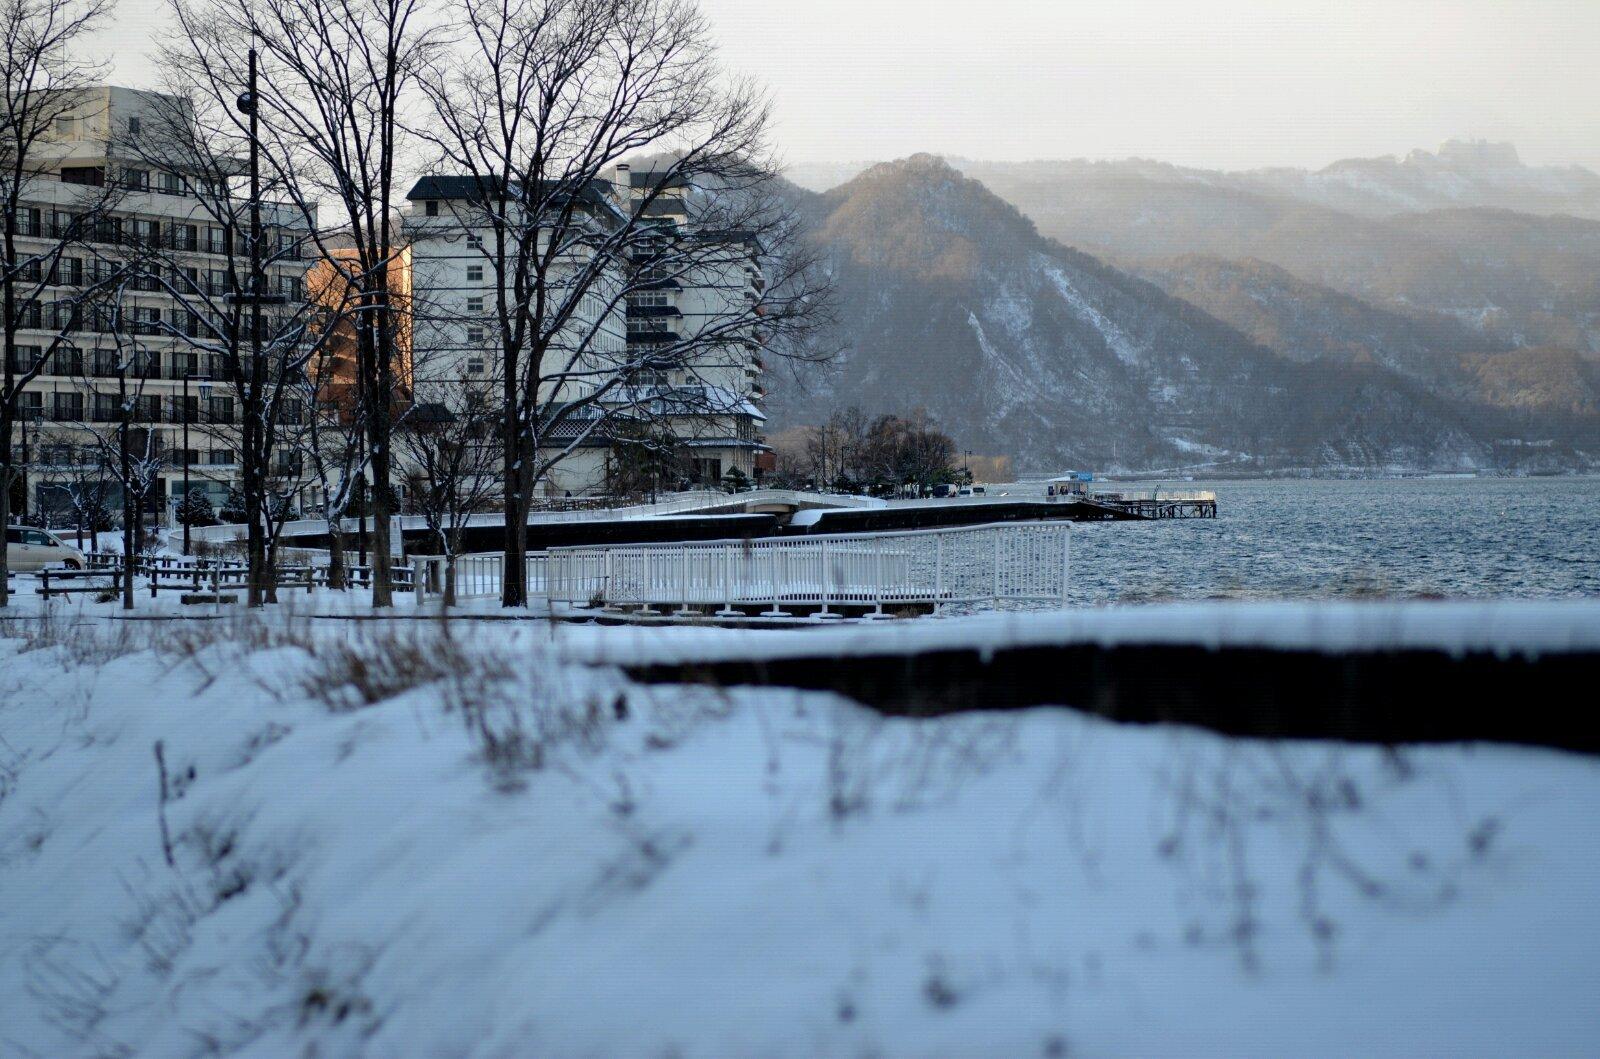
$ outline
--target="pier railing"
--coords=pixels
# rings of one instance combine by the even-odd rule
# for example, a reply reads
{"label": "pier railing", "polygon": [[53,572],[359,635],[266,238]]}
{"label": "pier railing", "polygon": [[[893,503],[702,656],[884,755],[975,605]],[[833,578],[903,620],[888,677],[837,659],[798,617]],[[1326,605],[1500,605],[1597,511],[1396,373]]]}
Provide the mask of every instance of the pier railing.
{"label": "pier railing", "polygon": [[[699,542],[555,548],[526,556],[529,597],[544,596],[553,606],[617,608],[648,612],[709,613],[884,613],[885,608],[941,609],[952,604],[992,605],[1007,601],[1065,604],[1069,593],[1070,523],[993,524],[949,529]],[[456,562],[456,598],[467,599],[499,595],[503,557],[498,554],[460,556]],[[445,562],[440,556],[414,558],[419,601],[443,592]]]}
{"label": "pier railing", "polygon": [[1065,524],[1007,524],[883,534],[845,534],[732,541],[550,549],[546,593],[552,603],[654,610],[742,612],[755,608],[776,616],[796,607],[827,614],[836,609],[881,612],[887,607],[990,603],[1002,600],[1065,601],[1067,595],[1070,527]]}

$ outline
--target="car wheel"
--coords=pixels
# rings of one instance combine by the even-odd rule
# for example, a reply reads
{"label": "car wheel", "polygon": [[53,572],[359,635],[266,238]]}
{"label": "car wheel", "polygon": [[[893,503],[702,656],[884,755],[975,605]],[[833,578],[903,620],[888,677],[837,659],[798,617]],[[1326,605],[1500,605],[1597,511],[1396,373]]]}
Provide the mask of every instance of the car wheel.
{"label": "car wheel", "polygon": [[84,564],[81,560],[69,559],[64,562],[65,567],[70,570],[81,570],[84,568]]}

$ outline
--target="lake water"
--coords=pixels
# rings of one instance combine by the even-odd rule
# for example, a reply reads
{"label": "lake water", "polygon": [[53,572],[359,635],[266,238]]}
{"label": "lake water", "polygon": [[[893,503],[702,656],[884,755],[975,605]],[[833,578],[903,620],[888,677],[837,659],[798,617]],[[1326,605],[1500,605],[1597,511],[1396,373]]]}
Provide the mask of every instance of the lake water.
{"label": "lake water", "polygon": [[[1073,541],[1073,580],[1084,602],[1133,602],[1206,598],[1291,599],[1350,597],[1558,598],[1600,595],[1600,478],[1317,481],[1313,480],[1197,482],[1192,487],[1218,491],[1218,519],[1078,524]],[[1011,495],[1031,490],[1025,483]]]}

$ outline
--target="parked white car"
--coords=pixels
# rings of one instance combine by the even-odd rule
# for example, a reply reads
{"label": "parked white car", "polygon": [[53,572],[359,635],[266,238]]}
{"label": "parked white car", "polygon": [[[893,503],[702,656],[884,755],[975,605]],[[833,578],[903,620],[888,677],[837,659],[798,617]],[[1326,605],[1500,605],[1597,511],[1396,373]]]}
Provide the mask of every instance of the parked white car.
{"label": "parked white car", "polygon": [[85,565],[84,555],[49,531],[25,526],[6,527],[6,544],[8,569],[18,571],[35,571],[60,564],[73,569],[82,569]]}

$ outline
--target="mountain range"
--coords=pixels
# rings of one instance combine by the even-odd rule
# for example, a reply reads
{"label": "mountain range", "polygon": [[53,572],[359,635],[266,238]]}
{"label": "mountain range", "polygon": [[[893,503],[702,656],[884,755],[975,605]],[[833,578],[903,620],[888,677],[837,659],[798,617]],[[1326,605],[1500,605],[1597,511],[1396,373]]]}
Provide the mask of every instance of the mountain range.
{"label": "mountain range", "polygon": [[791,190],[836,281],[839,357],[827,365],[775,373],[769,404],[774,428],[818,422],[844,403],[887,412],[924,407],[968,449],[1015,455],[1019,468],[1369,471],[1390,469],[1548,471],[1594,468],[1600,458],[1600,219],[1600,178],[1583,170],[1525,168],[1507,147],[1453,144],[1434,154],[1343,163],[1315,173],[1279,169],[1228,175],[1146,162],[975,163],[923,155],[870,167],[827,191]]}

